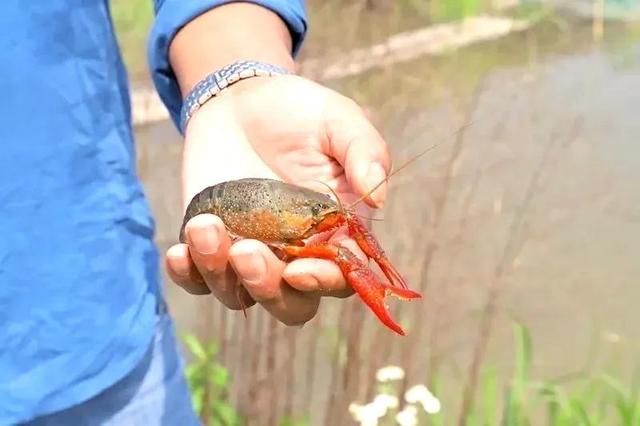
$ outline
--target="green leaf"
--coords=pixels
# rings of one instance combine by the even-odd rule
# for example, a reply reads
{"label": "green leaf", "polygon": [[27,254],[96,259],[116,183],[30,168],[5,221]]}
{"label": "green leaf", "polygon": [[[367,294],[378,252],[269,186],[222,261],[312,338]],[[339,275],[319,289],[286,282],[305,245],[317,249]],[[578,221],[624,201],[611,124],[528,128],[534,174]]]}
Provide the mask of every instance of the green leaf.
{"label": "green leaf", "polygon": [[587,426],[591,426],[592,423],[582,401],[578,398],[576,398],[571,400],[570,404],[574,415],[573,416],[577,420],[579,419],[582,425]]}
{"label": "green leaf", "polygon": [[516,322],[513,327],[515,344],[515,368],[513,380],[507,394],[506,403],[506,418],[507,424],[520,425],[527,423],[526,417],[525,398],[524,394],[527,383],[528,372],[531,364],[532,354],[532,343],[530,334],[528,330],[523,324]]}
{"label": "green leaf", "polygon": [[[434,372],[430,381],[431,384],[430,388],[435,395],[440,395],[444,394],[443,385],[441,381],[440,376],[437,372]],[[430,425],[435,426],[445,426],[444,418],[445,414],[444,413],[445,410],[440,410],[438,413],[429,415]]]}
{"label": "green leaf", "polygon": [[204,386],[205,382],[205,367],[195,364],[189,364],[185,369],[185,376],[189,385],[190,389],[193,389]]}
{"label": "green leaf", "polygon": [[201,415],[204,404],[204,399],[205,391],[204,387],[200,387],[192,390],[192,403],[194,411],[197,415]]}
{"label": "green leaf", "polygon": [[292,417],[288,416],[286,416],[280,421],[279,426],[310,426],[311,424],[310,420],[307,416],[301,419],[296,419]]}
{"label": "green leaf", "polygon": [[210,342],[207,348],[207,352],[209,356],[209,359],[212,359],[218,354],[219,350],[218,344],[214,341],[213,341],[211,342]]}
{"label": "green leaf", "polygon": [[630,393],[630,404],[631,418],[632,424],[636,425],[640,424],[640,400],[639,396],[640,390],[640,368],[636,367],[633,377]]}
{"label": "green leaf", "polygon": [[190,352],[200,360],[205,362],[208,358],[205,349],[195,335],[187,333],[183,335],[183,340]]}
{"label": "green leaf", "polygon": [[621,382],[610,375],[604,374],[601,378],[604,383],[608,386],[613,393],[614,403],[618,411],[622,424],[627,425],[631,424],[632,417],[631,406],[627,406],[627,393]]}
{"label": "green leaf", "polygon": [[475,408],[472,408],[468,414],[465,422],[465,426],[480,426],[479,420],[479,416],[478,416]]}
{"label": "green leaf", "polygon": [[229,374],[226,368],[219,364],[214,364],[212,367],[211,378],[212,382],[216,387],[220,389],[224,389],[228,386],[229,380]]}
{"label": "green leaf", "polygon": [[531,363],[533,349],[532,348],[532,342],[529,330],[522,324],[517,323],[514,325],[514,329],[516,348],[516,366],[515,377],[516,383],[522,386],[518,386],[521,390],[525,382]]}
{"label": "green leaf", "polygon": [[223,401],[217,400],[213,402],[213,414],[215,418],[219,423],[218,424],[228,426],[235,426],[240,424],[240,416],[236,412],[231,405]]}
{"label": "green leaf", "polygon": [[498,423],[497,417],[499,408],[498,405],[498,392],[497,373],[495,368],[489,368],[485,370],[483,377],[484,410],[484,425],[497,425]]}
{"label": "green leaf", "polygon": [[548,424],[553,425],[560,425],[565,424],[571,416],[571,408],[569,402],[561,388],[551,383],[542,383],[535,386],[539,388],[539,393],[547,403],[548,413]]}
{"label": "green leaf", "polygon": [[301,419],[296,419],[290,416],[285,416],[279,421],[279,426],[310,426],[310,422],[309,419],[305,418]]}

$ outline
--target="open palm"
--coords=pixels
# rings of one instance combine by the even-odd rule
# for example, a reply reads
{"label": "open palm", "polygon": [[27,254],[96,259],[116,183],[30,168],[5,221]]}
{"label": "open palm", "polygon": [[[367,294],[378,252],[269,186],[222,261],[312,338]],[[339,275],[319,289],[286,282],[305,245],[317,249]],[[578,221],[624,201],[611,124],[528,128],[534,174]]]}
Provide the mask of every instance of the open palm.
{"label": "open palm", "polygon": [[[208,186],[225,181],[247,177],[264,177],[277,179],[325,192],[328,184],[345,203],[353,201],[384,179],[390,165],[386,144],[354,102],[328,89],[297,76],[282,76],[273,78],[255,78],[238,83],[222,95],[208,102],[192,118],[187,129],[183,160],[183,201],[185,206],[195,194]],[[264,243],[252,240],[232,242],[219,218],[212,215],[200,215],[190,220],[186,230],[188,244],[177,244],[167,251],[167,267],[173,280],[188,291],[197,294],[212,293],[229,308],[236,309],[258,303],[285,324],[301,324],[315,316],[321,296],[346,296],[351,294],[337,265],[321,259],[299,259],[287,264],[279,260]],[[370,206],[382,205],[386,190],[384,185],[365,200]],[[340,243],[348,246],[358,256],[365,257],[352,240],[344,240]],[[367,206],[360,206],[360,213],[367,215]],[[344,239],[345,235],[335,235],[334,239]]]}

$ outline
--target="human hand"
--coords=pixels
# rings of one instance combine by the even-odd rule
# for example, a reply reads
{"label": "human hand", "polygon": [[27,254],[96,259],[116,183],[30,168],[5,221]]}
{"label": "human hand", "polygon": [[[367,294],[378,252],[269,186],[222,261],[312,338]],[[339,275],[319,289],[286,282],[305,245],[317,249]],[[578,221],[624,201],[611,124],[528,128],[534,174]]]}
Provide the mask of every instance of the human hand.
{"label": "human hand", "polygon": [[[300,77],[289,75],[269,78],[253,78],[238,83],[204,105],[190,120],[185,137],[183,161],[183,202],[185,207],[195,194],[208,186],[225,181],[247,177],[273,178],[322,191],[327,191],[318,181],[329,185],[344,202],[353,201],[384,179],[391,166],[386,144],[358,106],[352,101],[322,86]],[[345,297],[352,293],[337,265],[330,261],[318,259],[297,259],[287,264],[278,259],[264,243],[253,240],[232,241],[220,219],[212,215],[199,215],[190,220],[186,227],[187,244],[176,244],[167,251],[166,264],[172,280],[189,292],[195,294],[213,293],[227,307],[234,309],[259,303],[280,321],[288,325],[303,324],[314,316],[318,308],[321,296]],[[380,206],[387,195],[385,183],[364,201],[371,207]],[[355,243],[343,233],[338,233],[331,238],[348,247],[362,259],[366,259]],[[361,205],[358,212],[366,216],[369,208]]]}

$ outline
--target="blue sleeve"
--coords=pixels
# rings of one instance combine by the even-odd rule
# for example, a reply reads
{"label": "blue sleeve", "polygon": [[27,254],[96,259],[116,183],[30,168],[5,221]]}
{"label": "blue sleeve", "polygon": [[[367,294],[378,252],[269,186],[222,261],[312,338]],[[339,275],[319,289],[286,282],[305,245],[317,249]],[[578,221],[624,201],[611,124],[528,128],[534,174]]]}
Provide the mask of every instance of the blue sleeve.
{"label": "blue sleeve", "polygon": [[[193,19],[219,5],[232,2],[232,0],[154,0],[155,14],[155,21],[150,36],[148,47],[148,59],[152,79],[161,99],[168,110],[174,123],[178,127],[180,110],[182,106],[182,98],[176,78],[169,61],[169,47],[173,38],[180,29]],[[304,0],[251,0],[250,2],[265,7],[278,14],[288,26],[293,40],[293,55],[297,54],[306,33],[307,25]]]}

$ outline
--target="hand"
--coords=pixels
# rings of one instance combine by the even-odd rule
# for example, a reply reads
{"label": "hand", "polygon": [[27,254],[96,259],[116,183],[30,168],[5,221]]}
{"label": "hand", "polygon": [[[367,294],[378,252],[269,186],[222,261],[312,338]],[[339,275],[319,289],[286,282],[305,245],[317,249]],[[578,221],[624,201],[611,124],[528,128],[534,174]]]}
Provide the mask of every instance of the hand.
{"label": "hand", "polygon": [[[237,83],[215,99],[210,100],[193,116],[188,125],[183,156],[183,200],[185,207],[194,195],[206,187],[223,181],[249,177],[264,177],[273,178],[327,192],[318,181],[329,185],[345,203],[353,201],[384,179],[391,166],[386,144],[358,106],[352,101],[324,87],[297,76],[254,78]],[[321,296],[346,297],[352,293],[336,263],[319,259],[297,259],[288,264],[281,262],[265,244],[254,240],[232,242],[220,219],[212,215],[201,215],[191,219],[186,228],[187,244],[176,244],[167,251],[167,267],[172,280],[192,294],[213,294],[227,307],[234,309],[259,303],[280,321],[289,325],[301,324],[311,319],[317,311]],[[381,206],[386,196],[386,183],[364,200],[371,207]],[[363,259],[367,259],[353,241],[338,233],[331,239],[339,241]],[[359,213],[370,216],[369,207],[360,204]]]}

